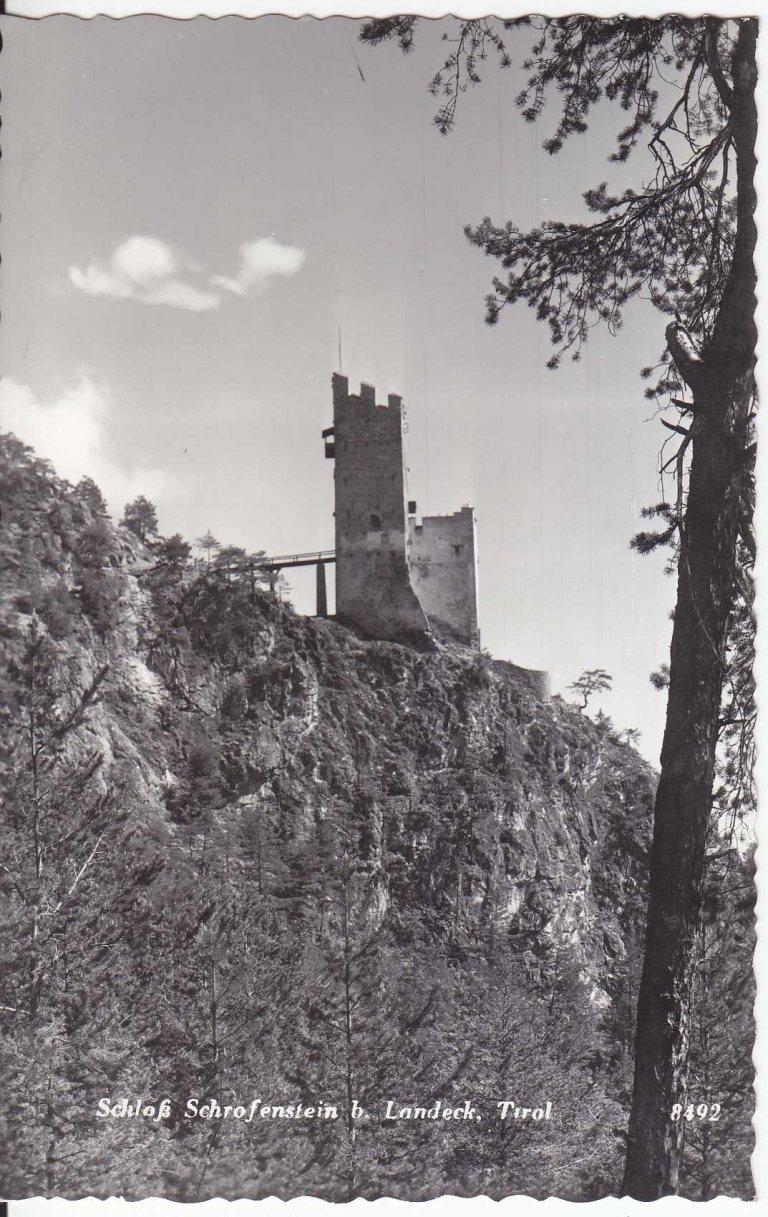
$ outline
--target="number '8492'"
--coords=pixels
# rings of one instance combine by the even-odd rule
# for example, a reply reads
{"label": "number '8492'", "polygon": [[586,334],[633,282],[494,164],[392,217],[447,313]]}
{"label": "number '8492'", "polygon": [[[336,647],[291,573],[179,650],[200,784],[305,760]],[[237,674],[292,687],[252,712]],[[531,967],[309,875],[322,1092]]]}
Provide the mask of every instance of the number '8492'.
{"label": "number '8492'", "polygon": [[673,1105],[670,1115],[671,1121],[676,1122],[684,1118],[690,1122],[695,1120],[713,1122],[720,1119],[721,1104],[715,1103],[710,1104],[702,1103],[697,1105],[689,1104],[684,1107],[679,1103]]}

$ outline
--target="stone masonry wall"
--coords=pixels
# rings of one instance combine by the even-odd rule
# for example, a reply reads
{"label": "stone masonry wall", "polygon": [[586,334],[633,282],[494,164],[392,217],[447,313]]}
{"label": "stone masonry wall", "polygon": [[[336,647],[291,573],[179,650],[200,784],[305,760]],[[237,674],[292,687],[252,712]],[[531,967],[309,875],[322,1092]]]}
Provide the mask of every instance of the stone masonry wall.
{"label": "stone masonry wall", "polygon": [[477,578],[477,555],[474,510],[464,506],[459,512],[444,516],[425,516],[420,524],[410,519],[409,556],[411,583],[435,631],[471,645],[479,645]]}
{"label": "stone masonry wall", "polygon": [[333,375],[335,465],[336,607],[338,617],[356,624],[375,637],[395,640],[428,633],[429,627],[426,615],[411,585],[408,566],[408,524],[406,510],[406,476],[403,446],[404,411],[401,398],[390,394],[386,407],[376,404],[374,387],[362,385],[359,396],[349,394],[347,377]]}

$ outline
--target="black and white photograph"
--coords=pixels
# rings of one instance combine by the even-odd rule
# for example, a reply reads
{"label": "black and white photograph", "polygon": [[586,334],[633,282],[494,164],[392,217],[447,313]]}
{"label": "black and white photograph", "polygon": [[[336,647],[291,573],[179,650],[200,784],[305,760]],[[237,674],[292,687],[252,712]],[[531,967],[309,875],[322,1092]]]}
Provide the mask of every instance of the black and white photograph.
{"label": "black and white photograph", "polygon": [[3,15],[0,457],[0,1195],[21,1217],[30,1198],[208,1201],[491,1199],[755,1201],[755,594],[758,17],[747,15],[288,16],[27,15]]}

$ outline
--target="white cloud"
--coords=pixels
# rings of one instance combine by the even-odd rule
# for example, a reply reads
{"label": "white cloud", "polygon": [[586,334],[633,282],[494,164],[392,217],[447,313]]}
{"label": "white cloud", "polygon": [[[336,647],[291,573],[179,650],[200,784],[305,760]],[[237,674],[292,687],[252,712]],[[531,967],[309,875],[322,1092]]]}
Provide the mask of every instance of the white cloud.
{"label": "white cloud", "polygon": [[59,475],[76,484],[83,476],[90,476],[101,489],[113,514],[120,514],[125,504],[142,493],[155,502],[168,494],[173,488],[172,476],[162,469],[139,466],[128,467],[120,460],[110,439],[109,423],[113,408],[110,390],[83,373],[75,386],[61,396],[49,401],[39,401],[29,387],[8,377],[0,381],[0,426],[34,448],[38,456],[50,460]]}
{"label": "white cloud", "polygon": [[239,296],[246,296],[263,287],[275,276],[289,276],[294,274],[300,269],[306,258],[305,252],[297,247],[283,244],[270,237],[244,243],[240,248],[241,265],[236,278],[217,276],[211,280],[212,284]]}
{"label": "white cloud", "polygon": [[91,264],[83,271],[76,267],[70,267],[69,273],[71,281],[76,287],[90,295],[108,295],[120,298],[127,298],[135,294],[133,285],[120,279],[108,271],[95,264]]}
{"label": "white cloud", "polygon": [[69,277],[74,286],[85,293],[96,296],[105,295],[120,299],[131,299],[148,304],[163,304],[196,312],[218,308],[221,302],[220,297],[210,292],[198,289],[177,277],[180,271],[186,269],[170,246],[157,238],[133,235],[114,250],[107,264],[92,262],[83,270],[75,266],[69,267]]}
{"label": "white cloud", "polygon": [[177,258],[169,246],[156,238],[133,236],[116,248],[112,256],[112,265],[115,272],[142,287],[150,286],[158,281],[169,278],[179,270]]}
{"label": "white cloud", "polygon": [[[198,312],[219,308],[221,301],[220,295],[187,282],[180,276],[200,270],[198,266],[186,259],[181,259],[169,245],[154,237],[134,235],[115,248],[107,262],[94,261],[83,269],[74,265],[69,268],[69,278],[75,288],[89,295],[128,299],[148,305],[162,305]],[[246,297],[262,291],[274,277],[294,275],[306,260],[305,251],[267,237],[244,243],[240,248],[240,267],[235,277],[215,276],[209,281],[213,286],[240,297]]]}
{"label": "white cloud", "polygon": [[205,311],[219,306],[220,301],[218,297],[177,280],[169,280],[146,292],[142,298],[144,303],[156,305],[161,304],[183,308],[193,312]]}

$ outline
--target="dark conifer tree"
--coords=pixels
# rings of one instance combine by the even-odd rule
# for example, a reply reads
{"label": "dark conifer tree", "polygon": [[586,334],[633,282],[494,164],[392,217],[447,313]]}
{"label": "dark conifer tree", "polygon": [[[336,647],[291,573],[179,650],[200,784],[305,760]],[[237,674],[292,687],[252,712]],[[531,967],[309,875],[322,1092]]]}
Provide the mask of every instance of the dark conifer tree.
{"label": "dark conifer tree", "polygon": [[80,479],[75,489],[76,496],[86,502],[95,515],[103,517],[108,515],[107,503],[100,489],[92,478],[86,476]]}
{"label": "dark conifer tree", "polygon": [[[675,414],[663,424],[678,440],[677,452],[664,463],[676,475],[676,502],[658,505],[666,527],[660,536],[635,542],[642,549],[673,538],[678,544],[678,593],[672,641],[667,716],[656,805],[645,959],[639,998],[635,1082],[624,1189],[632,1196],[649,1200],[676,1191],[682,1145],[682,1129],[668,1115],[685,1090],[692,986],[708,828],[712,807],[724,679],[728,669],[728,632],[738,592],[738,541],[754,552],[751,524],[756,329],[755,322],[756,19],[687,18],[671,15],[660,19],[571,17],[459,21],[449,56],[432,81],[431,90],[444,99],[434,121],[443,134],[455,126],[457,101],[466,88],[479,82],[480,63],[493,51],[504,68],[511,63],[504,32],[523,26],[535,29],[533,48],[523,66],[529,77],[517,100],[526,120],[535,121],[555,89],[561,100],[557,129],[543,147],[556,154],[570,135],[585,131],[593,107],[604,98],[619,103],[628,116],[610,160],[625,163],[645,134],[654,165],[649,180],[613,196],[604,182],[584,195],[593,224],[548,222],[528,232],[487,219],[465,230],[470,242],[502,264],[487,303],[487,320],[495,324],[505,306],[524,300],[549,327],[556,350],[548,364],[554,368],[567,351],[576,359],[591,327],[601,322],[616,331],[626,303],[643,293],[667,317],[665,370],[651,395]],[[360,37],[371,45],[392,38],[410,52],[418,17],[401,16],[365,22]],[[659,106],[671,72],[679,93],[665,114]]]}
{"label": "dark conifer tree", "polygon": [[153,504],[143,495],[139,495],[135,500],[125,506],[121,524],[135,534],[144,543],[157,534],[158,523],[156,510]]}

